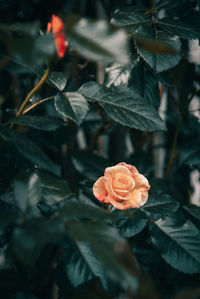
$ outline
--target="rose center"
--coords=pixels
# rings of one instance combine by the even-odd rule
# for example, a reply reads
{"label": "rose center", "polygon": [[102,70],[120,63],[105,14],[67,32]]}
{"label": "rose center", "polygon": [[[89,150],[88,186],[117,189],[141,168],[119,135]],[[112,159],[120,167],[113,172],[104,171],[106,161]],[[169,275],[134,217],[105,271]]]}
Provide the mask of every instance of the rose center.
{"label": "rose center", "polygon": [[132,187],[133,183],[133,180],[128,176],[123,174],[117,173],[113,181],[113,188],[116,189],[122,190],[126,190]]}

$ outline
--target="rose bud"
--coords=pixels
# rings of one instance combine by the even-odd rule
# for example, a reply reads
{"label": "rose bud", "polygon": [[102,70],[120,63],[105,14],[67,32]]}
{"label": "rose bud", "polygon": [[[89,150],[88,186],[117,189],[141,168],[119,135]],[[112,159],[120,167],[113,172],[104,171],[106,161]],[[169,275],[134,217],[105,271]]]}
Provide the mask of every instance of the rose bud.
{"label": "rose bud", "polygon": [[122,162],[115,166],[106,168],[104,175],[97,180],[93,186],[93,192],[95,197],[102,202],[105,203],[111,204],[117,209],[123,210],[131,208],[138,208],[144,205],[148,198],[148,191],[150,188],[148,181],[142,174],[139,174],[138,170],[133,166]]}
{"label": "rose bud", "polygon": [[48,22],[47,27],[47,33],[49,33],[52,29],[52,33],[54,38],[57,51],[58,56],[61,58],[63,58],[64,57],[66,45],[65,44],[65,40],[64,25],[61,19],[57,16],[53,14],[51,22]]}

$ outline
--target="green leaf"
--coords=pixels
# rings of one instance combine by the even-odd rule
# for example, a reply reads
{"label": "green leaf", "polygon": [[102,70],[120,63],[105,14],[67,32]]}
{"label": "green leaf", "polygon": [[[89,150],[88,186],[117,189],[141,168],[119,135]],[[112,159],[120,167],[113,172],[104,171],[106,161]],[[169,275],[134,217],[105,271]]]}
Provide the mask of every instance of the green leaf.
{"label": "green leaf", "polygon": [[11,59],[18,64],[19,64],[26,67],[28,66],[35,70],[36,69],[41,65],[46,64],[46,62],[50,60],[54,57],[55,57],[56,49],[54,41],[52,34],[46,34],[38,36],[38,37],[26,34],[27,35],[16,35],[18,36],[12,38],[11,41],[11,47],[10,45],[12,57]]}
{"label": "green leaf", "polygon": [[65,199],[71,196],[72,194],[68,184],[66,180],[63,180],[52,175],[41,170],[38,169],[34,171],[38,176],[40,180],[42,193],[42,200],[45,204],[52,205],[56,204]]}
{"label": "green leaf", "polygon": [[171,46],[167,44],[163,41],[162,42],[158,40],[147,37],[144,36],[137,33],[137,34],[134,35],[135,43],[136,45],[145,51],[149,52],[153,54],[177,54],[177,50]]}
{"label": "green leaf", "polygon": [[[1,231],[5,230],[8,226],[13,224],[16,223],[19,218],[21,213],[20,212],[18,208],[15,204],[10,203],[3,200],[0,200],[0,229]],[[4,195],[1,195],[1,199],[2,198],[6,195],[2,194]]]}
{"label": "green leaf", "polygon": [[85,177],[90,180],[94,181],[104,174],[105,168],[108,167],[108,161],[102,157],[94,154],[90,152],[77,152],[72,155],[72,161],[77,171]]}
{"label": "green leaf", "polygon": [[109,294],[109,289],[108,292],[106,292],[102,285],[102,284],[99,278],[96,277],[87,282],[75,289],[73,294],[73,298],[79,299],[83,298],[92,299],[103,299],[101,298],[107,299],[111,299],[114,297]]}
{"label": "green leaf", "polygon": [[29,293],[20,293],[22,292],[18,293],[14,295],[11,297],[9,298],[12,299],[36,299],[39,297],[36,297],[33,295]]}
{"label": "green leaf", "polygon": [[82,123],[88,112],[89,108],[88,104],[85,98],[80,94],[76,92],[66,92],[64,93],[58,94],[55,99],[55,107],[58,113],[65,119],[69,118],[74,121],[78,126]]}
{"label": "green leaf", "polygon": [[158,82],[154,75],[148,69],[144,67],[142,63],[138,63],[132,70],[131,73],[128,86],[133,89],[142,97],[146,99],[156,108],[158,108],[160,104],[160,96],[159,91]]}
{"label": "green leaf", "polygon": [[53,71],[50,74],[50,75],[47,80],[47,84],[48,83],[54,87],[56,87],[59,91],[63,91],[67,83],[67,79],[65,74],[61,72]]}
{"label": "green leaf", "polygon": [[165,31],[172,35],[175,35],[181,38],[191,39],[195,39],[200,38],[200,34],[198,31],[197,32],[193,26],[189,26],[187,23],[176,20],[169,18],[162,18],[164,19],[159,19],[157,22],[158,26],[162,28]]}
{"label": "green leaf", "polygon": [[49,157],[43,152],[42,151],[37,144],[36,144],[31,140],[27,137],[14,131],[14,130],[8,128],[4,126],[0,126],[0,136],[6,141],[10,143],[26,158],[34,164],[38,165],[37,166],[54,173],[58,175],[60,174],[60,167],[49,159]]}
{"label": "green leaf", "polygon": [[12,123],[25,126],[34,128],[40,130],[49,131],[53,131],[60,127],[63,123],[60,119],[48,116],[37,116],[21,115],[21,116],[13,118],[8,121],[8,123]]}
{"label": "green leaf", "polygon": [[[178,64],[178,63],[180,59],[180,55],[178,54],[155,54],[148,52],[137,46],[137,44],[136,43],[136,47],[139,54],[153,69],[154,71],[158,73],[171,68]],[[164,32],[157,32],[156,42],[157,41],[166,44],[173,48],[178,52],[179,52],[180,48],[180,42],[178,38],[176,37],[172,37],[167,34]],[[155,39],[155,32],[149,27],[140,27],[137,32],[138,33],[148,38]]]}
{"label": "green leaf", "polygon": [[152,215],[156,214],[160,216],[166,216],[172,214],[170,213],[175,213],[178,209],[180,205],[179,204],[176,200],[169,195],[164,193],[165,194],[159,193],[154,193],[152,194],[150,193],[148,200],[145,205],[141,208],[143,211],[147,213],[147,215]]}
{"label": "green leaf", "polygon": [[161,0],[156,3],[155,4],[155,9],[158,11],[162,9],[168,9],[168,8],[170,9],[176,6],[177,6],[177,3],[178,5],[180,1],[163,0],[162,0]]}
{"label": "green leaf", "polygon": [[105,85],[108,87],[112,86],[116,86],[127,85],[130,74],[132,68],[132,64],[124,65],[122,65],[115,63],[108,67],[106,68],[107,78]]}
{"label": "green leaf", "polygon": [[18,206],[22,212],[24,212],[31,208],[32,206],[36,206],[37,203],[40,202],[41,198],[41,186],[39,178],[37,174],[35,173],[29,174],[31,175],[26,174],[26,176],[22,175],[15,179],[13,186],[13,189],[15,200]]}
{"label": "green leaf", "polygon": [[97,206],[91,204],[87,204],[73,198],[68,198],[68,199],[61,201],[58,206],[57,204],[57,209],[54,215],[56,217],[69,220],[80,218],[85,218],[96,221],[98,220],[105,221],[111,221],[114,216],[109,210],[102,209]]}
{"label": "green leaf", "polygon": [[3,30],[12,32],[19,33],[24,35],[37,36],[39,30],[41,25],[39,21],[37,20],[38,21],[31,22],[15,23],[10,25],[4,24],[0,24],[0,29]]}
{"label": "green leaf", "polygon": [[124,217],[119,218],[116,223],[117,227],[118,228],[121,235],[126,238],[129,238],[137,234],[143,230],[146,225],[148,220],[143,212],[139,210],[135,210],[133,214],[129,217],[124,216]]}
{"label": "green leaf", "polygon": [[64,270],[69,280],[73,287],[76,287],[88,281],[94,277],[100,277],[101,280],[104,286],[106,286],[106,279],[104,270],[101,264],[95,256],[90,247],[88,243],[76,243],[69,239],[68,242],[67,248],[65,248],[60,262],[64,266]]}
{"label": "green leaf", "polygon": [[106,63],[117,62],[124,64],[128,63],[129,60],[128,55],[128,40],[127,35],[125,31],[121,29],[115,28],[108,23],[104,20],[97,21],[93,21],[86,19],[80,19],[72,29],[70,32],[70,44],[71,48],[79,52],[83,56],[91,60],[96,61],[102,61]]}
{"label": "green leaf", "polygon": [[109,117],[123,125],[141,130],[153,131],[166,129],[165,124],[161,119],[151,104],[142,98],[132,90],[125,86],[121,87],[113,87],[107,88],[94,82],[90,82],[83,85],[78,91],[85,96],[89,101],[98,102],[102,107],[105,111]]}
{"label": "green leaf", "polygon": [[[51,71],[51,72],[46,81],[50,86],[54,87],[60,91],[61,91],[65,88],[67,81],[66,75],[64,73],[55,71]],[[33,67],[34,72],[41,78],[45,71],[44,67],[38,66],[38,65]]]}
{"label": "green leaf", "polygon": [[183,224],[178,224],[171,218],[167,218],[165,219],[160,219],[153,224],[151,224],[151,231],[152,241],[154,245],[160,252],[160,253],[167,263],[169,263],[171,266],[180,271],[191,274],[200,272],[200,250],[199,252],[200,244],[200,233],[196,227],[189,221],[187,221]]}
{"label": "green leaf", "polygon": [[200,163],[200,144],[198,140],[191,141],[187,143],[185,143],[180,154],[180,164],[191,165],[199,165]]}
{"label": "green leaf", "polygon": [[58,220],[49,220],[42,218],[37,217],[37,218],[28,219],[27,221],[16,227],[13,233],[12,240],[12,249],[14,253],[20,261],[24,264],[29,266],[34,264],[39,256],[42,248],[43,248],[47,245],[52,244],[50,245],[58,244],[62,239],[65,233],[65,224]]}
{"label": "green leaf", "polygon": [[188,213],[195,218],[195,219],[200,220],[200,207],[196,205],[191,204],[189,205],[186,206],[185,204],[183,207],[185,211],[186,209],[187,214]]}
{"label": "green leaf", "polygon": [[128,9],[119,9],[115,11],[112,20],[111,18],[111,23],[117,26],[122,27],[132,32],[136,32],[134,31],[140,26],[149,23],[150,25],[151,21],[150,18],[143,13],[132,11],[135,8],[133,7],[131,11],[131,7]]}
{"label": "green leaf", "polygon": [[[88,253],[88,248],[87,244],[91,244],[91,252],[89,249],[89,257],[88,261],[89,265],[96,263],[91,254],[92,251],[94,254],[103,268],[108,279],[113,281],[123,288],[127,290],[136,290],[137,286],[137,280],[135,276],[129,273],[120,261],[117,254],[125,254],[126,248],[127,245],[114,228],[110,226],[99,224],[91,223],[93,224],[73,223],[70,226],[70,235],[72,236],[79,248],[84,248],[84,252],[81,254]],[[97,276],[99,276],[105,288],[105,275],[100,268]]]}

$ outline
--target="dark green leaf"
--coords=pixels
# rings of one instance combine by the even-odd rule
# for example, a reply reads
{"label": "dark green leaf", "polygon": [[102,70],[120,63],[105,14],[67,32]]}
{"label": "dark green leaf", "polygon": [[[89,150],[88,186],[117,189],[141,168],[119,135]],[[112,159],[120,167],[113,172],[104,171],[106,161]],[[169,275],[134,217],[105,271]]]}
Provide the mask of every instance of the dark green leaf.
{"label": "dark green leaf", "polygon": [[106,285],[106,279],[104,270],[101,264],[95,256],[90,247],[89,244],[85,243],[78,242],[78,243],[68,240],[68,245],[65,249],[64,253],[61,258],[63,259],[60,261],[64,266],[64,270],[67,276],[73,287],[76,287],[88,281],[94,277],[100,277],[101,281],[102,281],[104,286]]}
{"label": "dark green leaf", "polygon": [[78,172],[88,179],[94,181],[101,176],[103,176],[104,172],[106,167],[108,167],[108,161],[101,157],[90,152],[77,152],[79,153],[74,153],[72,156],[72,160],[75,167]]}
{"label": "dark green leaf", "polygon": [[109,67],[106,68],[107,77],[106,84],[107,87],[114,86],[127,85],[128,83],[128,81],[132,67],[132,65],[130,64],[126,65],[122,65],[118,64],[114,63],[116,64],[113,64]]}
{"label": "dark green leaf", "polygon": [[16,37],[12,38],[11,48],[12,60],[18,64],[26,67],[28,66],[34,69],[43,64],[44,64],[55,56],[56,50],[56,49],[52,34],[48,34],[48,35],[45,34],[38,37],[26,34],[27,35],[19,35]]}
{"label": "dark green leaf", "polygon": [[123,237],[128,238],[133,236],[137,234],[143,230],[148,220],[147,219],[142,211],[138,210],[136,210],[130,217],[126,217],[126,216],[119,218],[116,223],[117,227],[118,228],[120,233]]}
{"label": "dark green leaf", "polygon": [[168,18],[162,18],[164,19],[159,19],[157,22],[158,26],[162,28],[165,31],[172,35],[175,35],[182,38],[191,39],[195,39],[200,38],[200,33],[197,31],[196,31],[194,27],[187,25],[187,23],[179,21],[180,20],[175,20]]}
{"label": "dark green leaf", "polygon": [[131,32],[135,32],[136,29],[140,26],[149,23],[149,25],[151,21],[149,17],[143,13],[142,13],[131,11],[131,8],[128,10],[119,9],[115,11],[113,17],[111,21],[114,25],[130,30]]}
{"label": "dark green leaf", "polygon": [[159,93],[158,82],[154,75],[146,68],[140,63],[139,63],[132,69],[131,74],[129,80],[129,84],[128,86],[133,89],[142,97],[146,99],[156,108],[158,108],[160,104],[160,97]]}
{"label": "dark green leaf", "polygon": [[[61,91],[65,88],[67,81],[66,75],[64,73],[55,71],[51,71],[51,72],[46,81],[48,84],[56,88],[60,91]],[[44,67],[38,66],[38,65],[33,67],[34,72],[41,78],[45,71]]]}
{"label": "dark green leaf", "polygon": [[[119,284],[122,288],[130,290],[136,290],[137,286],[137,281],[136,277],[130,274],[123,266],[117,257],[118,251],[119,250],[125,251],[126,246],[123,239],[122,239],[114,228],[114,227],[92,223],[93,224],[85,224],[75,223],[70,225],[70,233],[75,241],[79,248],[84,248],[84,252],[81,254],[89,253],[89,258],[88,262],[91,266],[91,264],[95,263],[94,256],[95,255],[102,267],[103,265],[106,276],[113,281]],[[99,269],[98,274],[105,288],[105,276],[101,269]],[[91,244],[92,251],[94,255],[92,255],[90,249],[88,253],[88,243]]]}
{"label": "dark green leaf", "polygon": [[10,119],[8,123],[12,123],[30,127],[41,130],[48,131],[53,131],[60,127],[63,123],[60,119],[48,116],[35,116],[21,115],[21,116]]}
{"label": "dark green leaf", "polygon": [[34,22],[30,22],[16,23],[10,25],[4,24],[0,24],[0,29],[2,30],[9,31],[17,33],[20,33],[24,35],[29,35],[34,37],[35,36],[38,34],[40,27],[40,23],[38,20]]}
{"label": "dark green leaf", "polygon": [[15,179],[13,189],[15,200],[21,211],[24,212],[31,208],[32,206],[36,206],[37,203],[40,202],[41,198],[41,184],[38,175],[35,173],[29,174],[31,175],[26,174],[26,176],[22,175]]}
{"label": "dark green leaf", "polygon": [[[176,54],[154,54],[146,51],[136,45],[137,50],[140,56],[152,67],[154,71],[158,72],[158,73],[173,67],[178,64],[178,63],[180,59],[180,55]],[[168,45],[173,48],[178,52],[179,52],[180,48],[180,42],[178,38],[176,37],[171,37],[167,34],[163,32],[158,32],[157,34],[156,41],[167,44]],[[142,27],[136,32],[148,38],[155,39],[155,32],[149,27]]]}
{"label": "dark green leaf", "polygon": [[178,224],[171,218],[167,218],[165,219],[160,219],[153,224],[151,224],[151,231],[152,241],[154,245],[160,252],[160,253],[167,263],[169,263],[171,266],[180,271],[191,274],[200,272],[200,253],[199,249],[200,245],[200,233],[196,227],[189,221],[187,221],[183,224]]}
{"label": "dark green leaf", "polygon": [[59,179],[56,177],[45,172],[40,170],[35,170],[36,173],[39,177],[41,184],[42,194],[42,198],[45,204],[51,205],[56,204],[65,199],[71,196],[72,194],[70,190],[69,186],[66,180]]}
{"label": "dark green leaf", "polygon": [[101,298],[107,299],[111,299],[114,297],[112,296],[105,291],[99,278],[98,279],[97,277],[92,279],[80,286],[76,288],[74,293],[73,294],[72,299],[80,299],[84,298],[91,299],[103,299]]}
{"label": "dark green leaf", "polygon": [[63,223],[58,220],[47,220],[43,218],[32,218],[23,223],[19,226],[15,228],[12,238],[12,249],[20,261],[25,264],[30,265],[34,264],[36,260],[39,256],[41,249],[45,246],[49,244],[58,244],[62,239],[65,233],[65,227],[64,223]]}
{"label": "dark green leaf", "polygon": [[66,75],[63,74],[65,73],[53,71],[50,74],[50,75],[47,80],[47,84],[48,83],[53,86],[57,88],[60,92],[61,91],[65,88],[67,81]]}
{"label": "dark green leaf", "polygon": [[70,44],[71,48],[78,51],[81,55],[94,61],[103,61],[107,63],[116,62],[120,63],[125,64],[129,61],[128,54],[128,49],[127,36],[126,32],[120,29],[115,28],[107,22],[103,20],[97,21],[91,21],[87,19],[81,19],[73,28],[70,33]]}
{"label": "dark green leaf", "polygon": [[176,6],[177,6],[177,2],[179,4],[180,1],[163,0],[162,0],[161,0],[156,3],[155,4],[155,9],[157,10],[166,9],[170,8],[170,9]]}
{"label": "dark green leaf", "polygon": [[160,82],[168,87],[172,87],[174,86],[172,82],[171,83],[170,75],[169,71],[163,71],[165,72],[158,73],[157,76],[158,81],[160,81]]}
{"label": "dark green leaf", "polygon": [[0,136],[6,141],[12,143],[13,146],[26,158],[33,163],[37,165],[37,166],[54,173],[58,175],[60,174],[60,167],[50,160],[48,156],[43,152],[41,150],[34,142],[27,137],[23,135],[18,133],[13,130],[3,126],[1,126],[0,129]]}
{"label": "dark green leaf", "polygon": [[183,207],[188,213],[198,220],[200,220],[200,208],[199,206],[190,204],[191,205],[186,205],[188,206],[184,205]]}
{"label": "dark green leaf", "polygon": [[200,144],[197,140],[188,142],[190,143],[185,143],[180,154],[180,164],[193,165],[199,165],[200,163]]}
{"label": "dark green leaf", "polygon": [[80,125],[83,121],[87,114],[89,109],[88,104],[86,100],[80,93],[74,92],[64,92],[66,93],[59,94],[56,96],[55,101],[55,105],[56,109],[61,116],[65,119],[69,118],[73,120],[77,125]]}
{"label": "dark green leaf", "polygon": [[11,297],[9,298],[12,299],[36,299],[38,298],[33,295],[29,293],[20,293],[22,292],[18,293],[14,295]]}
{"label": "dark green leaf", "polygon": [[145,205],[141,208],[143,211],[147,212],[148,215],[158,214],[160,216],[164,216],[169,215],[177,211],[179,207],[179,203],[173,198],[169,195],[168,194],[156,193],[150,194],[148,200]]}
{"label": "dark green leaf", "polygon": [[114,217],[109,210],[105,210],[96,206],[91,204],[87,204],[73,198],[69,198],[59,203],[58,208],[54,215],[55,215],[55,217],[68,219],[70,220],[80,218],[87,218],[95,221],[99,220],[104,221],[110,221],[111,223],[111,219]]}
{"label": "dark green leaf", "polygon": [[153,54],[177,54],[177,50],[163,41],[158,40],[149,38],[139,34],[135,34],[134,36],[135,42],[136,45],[145,51],[149,52]]}
{"label": "dark green leaf", "polygon": [[54,60],[56,56],[57,58],[57,52],[53,36],[50,32],[49,34],[45,34],[41,35],[34,41],[34,45],[32,55],[32,66],[38,66],[42,65],[48,61]]}
{"label": "dark green leaf", "polygon": [[[20,216],[20,212],[17,206],[8,202],[4,201],[5,200],[0,200],[0,230],[3,231],[9,225],[10,225],[14,224],[18,220]],[[2,198],[5,196],[1,195]]]}
{"label": "dark green leaf", "polygon": [[141,130],[153,131],[166,129],[165,124],[161,119],[150,103],[143,99],[137,94],[132,90],[125,86],[121,87],[113,87],[107,88],[96,83],[92,82],[83,85],[78,91],[85,96],[89,100],[94,102],[98,102],[103,108],[108,115],[117,122],[123,125]]}

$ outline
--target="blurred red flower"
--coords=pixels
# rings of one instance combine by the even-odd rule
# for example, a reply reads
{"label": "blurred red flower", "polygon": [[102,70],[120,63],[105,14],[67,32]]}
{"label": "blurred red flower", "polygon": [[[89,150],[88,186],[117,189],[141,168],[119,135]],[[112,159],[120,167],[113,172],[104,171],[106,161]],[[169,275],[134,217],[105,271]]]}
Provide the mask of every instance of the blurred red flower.
{"label": "blurred red flower", "polygon": [[53,14],[52,17],[51,22],[48,22],[47,27],[47,32],[48,34],[51,30],[54,37],[56,47],[58,55],[61,58],[63,58],[65,53],[66,43],[65,45],[65,40],[64,25],[61,19],[57,16]]}

